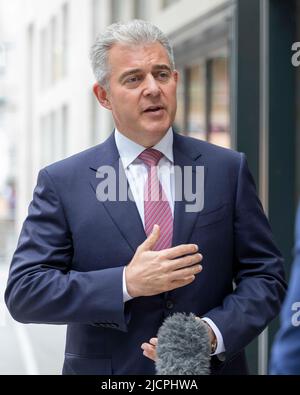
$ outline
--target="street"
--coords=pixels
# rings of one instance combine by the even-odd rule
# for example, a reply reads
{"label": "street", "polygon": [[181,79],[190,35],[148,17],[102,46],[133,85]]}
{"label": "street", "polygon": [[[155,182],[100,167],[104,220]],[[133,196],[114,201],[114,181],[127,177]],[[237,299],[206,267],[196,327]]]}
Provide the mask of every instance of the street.
{"label": "street", "polygon": [[[6,285],[10,260],[16,244],[15,236],[7,238],[7,227],[6,230],[5,251],[2,243],[0,258],[0,356],[0,375],[37,375],[41,374],[50,375],[57,375],[61,374],[64,352],[65,334],[66,326],[37,325],[26,325],[16,322],[10,315],[6,307],[4,300],[4,293]],[[2,242],[4,238],[4,232],[0,232]]]}

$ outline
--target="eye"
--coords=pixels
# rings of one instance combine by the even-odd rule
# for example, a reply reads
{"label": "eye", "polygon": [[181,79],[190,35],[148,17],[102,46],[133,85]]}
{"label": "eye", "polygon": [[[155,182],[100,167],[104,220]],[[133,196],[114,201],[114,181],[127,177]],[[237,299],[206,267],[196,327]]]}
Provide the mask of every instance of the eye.
{"label": "eye", "polygon": [[170,76],[170,72],[166,71],[160,71],[159,73],[158,71],[157,78],[161,81],[167,81],[169,80],[171,75]]}
{"label": "eye", "polygon": [[142,79],[141,76],[131,76],[127,78],[124,83],[127,85],[131,86],[133,85],[137,85],[141,80]]}

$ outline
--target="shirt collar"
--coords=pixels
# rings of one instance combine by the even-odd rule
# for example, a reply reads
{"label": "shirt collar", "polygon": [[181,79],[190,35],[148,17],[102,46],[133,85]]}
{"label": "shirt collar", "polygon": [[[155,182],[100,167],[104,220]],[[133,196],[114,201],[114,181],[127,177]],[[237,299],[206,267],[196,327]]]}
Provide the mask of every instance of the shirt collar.
{"label": "shirt collar", "polygon": [[[146,148],[136,143],[125,136],[116,129],[115,130],[115,139],[116,145],[120,155],[121,160],[125,169],[133,162],[137,159],[137,158]],[[164,137],[152,148],[157,150],[161,152],[167,159],[173,163],[173,132],[171,126],[168,131]]]}

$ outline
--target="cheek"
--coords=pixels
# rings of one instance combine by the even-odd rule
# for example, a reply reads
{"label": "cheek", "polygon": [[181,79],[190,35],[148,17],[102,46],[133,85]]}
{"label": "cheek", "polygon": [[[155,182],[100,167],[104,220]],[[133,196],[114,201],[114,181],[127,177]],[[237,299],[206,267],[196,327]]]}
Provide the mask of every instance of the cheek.
{"label": "cheek", "polygon": [[176,89],[172,89],[169,91],[168,98],[168,102],[170,106],[170,110],[172,111],[176,110],[177,102],[177,93]]}
{"label": "cheek", "polygon": [[177,94],[177,90],[176,85],[175,83],[170,86],[169,86],[165,92],[165,94],[170,101],[172,102],[176,101]]}
{"label": "cheek", "polygon": [[126,95],[120,93],[119,95],[114,95],[112,98],[111,103],[113,112],[120,114],[120,115],[125,114],[129,115],[129,109],[134,107],[133,106],[130,100],[130,99],[131,98]]}
{"label": "cheek", "polygon": [[118,108],[123,110],[123,111],[127,110],[129,114],[132,113],[136,111],[138,107],[138,97],[134,96],[136,95],[120,94],[116,99],[118,104]]}
{"label": "cheek", "polygon": [[139,121],[140,119],[140,114],[138,111],[138,105],[136,101],[130,100],[130,98],[123,97],[123,99],[122,100],[118,102],[118,106],[115,109],[115,113],[120,121],[124,122],[125,123],[134,123]]}

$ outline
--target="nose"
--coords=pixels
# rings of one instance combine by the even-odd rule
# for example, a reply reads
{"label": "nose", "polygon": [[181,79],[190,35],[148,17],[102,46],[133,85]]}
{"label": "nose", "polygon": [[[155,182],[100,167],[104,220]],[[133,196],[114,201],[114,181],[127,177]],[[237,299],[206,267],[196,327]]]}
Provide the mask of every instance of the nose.
{"label": "nose", "polygon": [[148,75],[146,79],[145,80],[145,84],[144,95],[147,96],[151,96],[155,97],[159,96],[161,92],[160,89],[159,85],[153,75]]}

